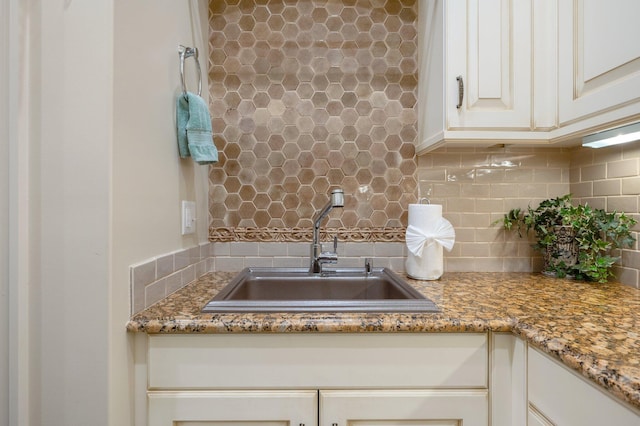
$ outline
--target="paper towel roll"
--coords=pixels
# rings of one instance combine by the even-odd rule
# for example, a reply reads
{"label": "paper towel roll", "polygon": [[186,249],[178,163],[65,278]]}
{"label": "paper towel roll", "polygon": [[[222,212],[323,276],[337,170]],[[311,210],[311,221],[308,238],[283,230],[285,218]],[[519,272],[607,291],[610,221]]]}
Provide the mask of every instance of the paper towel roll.
{"label": "paper towel roll", "polygon": [[437,280],[443,275],[443,243],[449,251],[453,245],[455,233],[450,223],[442,217],[442,206],[429,204],[410,204],[408,211],[407,246],[409,250],[405,265],[406,272],[411,278],[423,280]]}

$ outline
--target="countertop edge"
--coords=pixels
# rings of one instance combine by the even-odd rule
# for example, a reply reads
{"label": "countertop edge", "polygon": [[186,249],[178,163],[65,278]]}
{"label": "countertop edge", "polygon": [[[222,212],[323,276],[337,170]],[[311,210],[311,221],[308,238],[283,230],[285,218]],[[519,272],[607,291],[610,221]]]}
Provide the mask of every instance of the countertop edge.
{"label": "countertop edge", "polygon": [[438,324],[415,326],[411,326],[404,323],[394,329],[382,328],[380,324],[366,324],[359,322],[346,323],[342,318],[339,322],[323,323],[319,321],[314,324],[306,320],[304,329],[293,327],[291,323],[285,324],[276,324],[272,322],[261,324],[254,323],[250,329],[245,328],[241,331],[237,331],[235,322],[221,323],[214,321],[205,321],[181,320],[173,318],[167,320],[131,321],[127,322],[127,332],[153,334],[230,334],[287,333],[475,333],[479,332],[510,333],[523,339],[530,345],[534,346],[605,390],[636,409],[640,409],[640,400],[633,384],[620,375],[618,371],[607,368],[596,358],[581,353],[577,353],[553,337],[542,337],[540,331],[526,323],[515,318],[493,321],[475,321],[471,322],[453,319],[440,320]]}
{"label": "countertop edge", "polygon": [[[443,312],[431,314],[394,313],[328,314],[301,313],[241,314],[198,314],[201,308],[225,283],[228,278],[227,273],[217,273],[192,287],[188,286],[175,297],[131,318],[126,325],[127,332],[153,334],[232,334],[277,333],[466,333],[481,332],[512,333],[610,394],[636,411],[640,409],[640,370],[637,357],[612,357],[601,354],[615,349],[617,340],[606,340],[612,347],[601,347],[598,338],[614,331],[629,341],[619,354],[632,353],[640,340],[635,330],[638,322],[636,310],[640,301],[640,293],[615,283],[605,286],[586,283],[552,280],[533,274],[475,274],[471,276],[452,273],[447,281],[431,282],[420,289],[427,296],[444,304]],[[588,309],[595,314],[585,322],[576,310]],[[611,318],[625,318],[624,324],[617,324],[609,331]],[[464,302],[473,309],[457,309]],[[619,316],[605,317],[613,309]],[[516,296],[514,301],[505,302],[514,292]],[[585,339],[580,345],[571,339]],[[496,284],[488,284],[496,279]]]}

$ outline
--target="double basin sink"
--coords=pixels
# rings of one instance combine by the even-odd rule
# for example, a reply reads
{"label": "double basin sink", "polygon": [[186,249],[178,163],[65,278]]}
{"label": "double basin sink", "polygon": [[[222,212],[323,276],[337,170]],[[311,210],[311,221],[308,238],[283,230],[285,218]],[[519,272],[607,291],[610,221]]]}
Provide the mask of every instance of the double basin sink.
{"label": "double basin sink", "polygon": [[204,307],[203,313],[256,312],[401,312],[432,313],[439,312],[439,308],[429,299],[418,292],[396,274],[387,268],[373,268],[369,271],[359,268],[340,268],[317,274],[309,273],[308,269],[296,268],[262,268],[252,267],[243,270]]}

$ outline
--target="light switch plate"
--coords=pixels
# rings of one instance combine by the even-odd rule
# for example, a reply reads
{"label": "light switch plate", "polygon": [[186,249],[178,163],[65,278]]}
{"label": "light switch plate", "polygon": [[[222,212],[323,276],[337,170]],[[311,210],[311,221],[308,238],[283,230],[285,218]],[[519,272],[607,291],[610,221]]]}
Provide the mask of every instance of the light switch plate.
{"label": "light switch plate", "polygon": [[182,235],[191,234],[195,232],[196,224],[196,203],[192,201],[186,201],[182,200]]}

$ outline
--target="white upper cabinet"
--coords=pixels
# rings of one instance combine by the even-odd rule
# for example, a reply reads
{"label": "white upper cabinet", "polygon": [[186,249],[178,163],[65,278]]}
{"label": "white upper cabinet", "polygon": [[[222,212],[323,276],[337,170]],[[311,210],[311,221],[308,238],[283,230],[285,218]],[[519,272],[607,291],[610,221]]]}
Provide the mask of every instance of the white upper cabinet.
{"label": "white upper cabinet", "polygon": [[636,0],[553,0],[543,1],[521,0],[426,0],[420,3],[419,16],[420,75],[419,80],[419,138],[416,151],[421,154],[442,146],[489,146],[497,144],[544,145],[567,146],[580,144],[581,136],[640,120],[640,42],[640,28],[635,21],[640,14],[640,3]]}
{"label": "white upper cabinet", "polygon": [[547,5],[533,5],[530,0],[457,0],[448,1],[429,0],[421,4],[419,21],[421,54],[420,61],[421,68],[419,95],[421,120],[418,152],[431,150],[445,143],[491,145],[501,140],[521,140],[544,143],[545,134],[540,130],[547,130],[553,123],[554,118],[547,108],[539,108],[542,113],[538,119],[536,96],[546,99],[552,91],[548,75],[553,71],[552,64],[542,62],[539,69],[535,69],[533,58],[540,45],[543,49],[550,39],[545,31],[534,41],[534,36],[540,28],[538,16]]}
{"label": "white upper cabinet", "polygon": [[[445,77],[448,95],[444,98],[447,114],[447,128],[452,130],[461,129],[529,129],[531,125],[531,24],[529,1],[477,0],[447,2],[444,6],[447,10],[445,18],[447,59]],[[459,80],[463,87],[458,87]]]}
{"label": "white upper cabinet", "polygon": [[[560,0],[558,9],[559,45],[559,111],[560,125],[570,125],[575,122],[591,118],[594,125],[640,113],[638,103],[640,97],[640,27],[637,22],[640,11],[640,3],[636,0],[578,0],[572,1]],[[604,119],[598,119],[604,115]]]}

